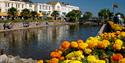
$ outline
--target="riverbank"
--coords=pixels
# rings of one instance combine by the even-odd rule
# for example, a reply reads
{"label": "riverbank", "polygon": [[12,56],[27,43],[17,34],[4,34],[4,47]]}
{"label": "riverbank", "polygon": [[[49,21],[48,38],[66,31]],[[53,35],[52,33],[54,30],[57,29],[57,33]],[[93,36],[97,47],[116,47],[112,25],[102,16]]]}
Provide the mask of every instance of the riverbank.
{"label": "riverbank", "polygon": [[4,55],[0,55],[0,63],[37,63],[37,60],[34,60],[31,58],[26,59],[22,58],[18,57],[20,56],[15,56],[3,54]]}
{"label": "riverbank", "polygon": [[21,22],[17,22],[19,23],[14,23],[12,24],[12,28],[8,29],[9,28],[4,28],[3,24],[4,26],[4,23],[0,23],[0,32],[11,31],[18,30],[27,29],[38,28],[48,26],[53,26],[66,25],[70,25],[77,24],[79,23],[75,23],[63,22],[29,22],[28,25],[30,26],[24,27],[24,24]]}

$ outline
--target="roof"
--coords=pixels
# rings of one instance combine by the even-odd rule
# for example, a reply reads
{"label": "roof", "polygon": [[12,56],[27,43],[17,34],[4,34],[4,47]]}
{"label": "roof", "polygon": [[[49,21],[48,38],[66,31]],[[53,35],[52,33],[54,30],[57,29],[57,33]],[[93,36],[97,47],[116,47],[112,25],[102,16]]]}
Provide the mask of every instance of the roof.
{"label": "roof", "polygon": [[49,2],[46,4],[55,5],[59,2]]}
{"label": "roof", "polygon": [[62,5],[70,5],[63,2],[53,1],[54,2],[49,2],[46,4],[55,5],[58,3],[60,3]]}

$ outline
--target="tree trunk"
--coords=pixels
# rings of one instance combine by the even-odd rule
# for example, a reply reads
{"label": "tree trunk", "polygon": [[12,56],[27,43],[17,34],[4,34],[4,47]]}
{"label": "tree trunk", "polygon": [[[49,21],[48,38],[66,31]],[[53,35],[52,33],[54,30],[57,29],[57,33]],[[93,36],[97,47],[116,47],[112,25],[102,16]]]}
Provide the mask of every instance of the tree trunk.
{"label": "tree trunk", "polygon": [[56,20],[56,16],[55,15],[54,20]]}

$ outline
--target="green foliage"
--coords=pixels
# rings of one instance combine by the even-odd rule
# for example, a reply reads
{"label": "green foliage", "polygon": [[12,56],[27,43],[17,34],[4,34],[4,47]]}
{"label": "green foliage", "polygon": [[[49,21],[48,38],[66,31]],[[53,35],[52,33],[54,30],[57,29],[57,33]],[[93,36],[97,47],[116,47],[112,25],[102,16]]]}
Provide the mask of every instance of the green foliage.
{"label": "green foliage", "polygon": [[101,9],[98,13],[99,18],[103,19],[107,19],[106,20],[110,18],[112,15],[112,11],[111,13],[109,9]]}
{"label": "green foliage", "polygon": [[91,18],[93,14],[90,12],[89,11],[85,12],[85,14],[83,15],[83,19],[86,20],[90,19]]}
{"label": "green foliage", "polygon": [[37,16],[37,12],[35,11],[31,11],[31,13],[30,13],[32,17],[33,17]]}
{"label": "green foliage", "polygon": [[16,16],[17,12],[17,9],[13,7],[12,7],[8,9],[8,14],[11,16]]}
{"label": "green foliage", "polygon": [[34,20],[37,15],[37,12],[35,11],[31,11],[31,13],[30,14],[33,19]]}
{"label": "green foliage", "polygon": [[55,20],[57,19],[55,18],[59,16],[59,12],[57,11],[53,11],[51,15],[52,16],[54,17],[54,21]]}
{"label": "green foliage", "polygon": [[68,17],[69,17],[71,22],[75,22],[79,20],[82,14],[83,13],[79,10],[74,10],[70,12],[65,16]]}
{"label": "green foliage", "polygon": [[24,19],[28,19],[29,16],[30,18],[30,10],[28,9],[23,9],[21,13],[21,16],[25,17],[24,18]]}
{"label": "green foliage", "polygon": [[12,20],[14,20],[14,18],[17,14],[17,9],[13,7],[12,7],[8,9],[8,15],[12,17]]}

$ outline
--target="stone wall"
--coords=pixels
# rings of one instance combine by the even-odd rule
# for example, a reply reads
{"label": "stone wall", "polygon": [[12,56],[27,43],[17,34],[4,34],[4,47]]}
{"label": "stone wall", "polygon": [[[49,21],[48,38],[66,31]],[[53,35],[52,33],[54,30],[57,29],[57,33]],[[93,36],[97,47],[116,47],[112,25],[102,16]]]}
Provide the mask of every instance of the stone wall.
{"label": "stone wall", "polygon": [[15,57],[11,55],[8,55],[8,56],[5,54],[1,55],[0,56],[0,63],[37,63],[37,61],[30,58],[28,59],[20,58],[19,56],[15,56]]}

